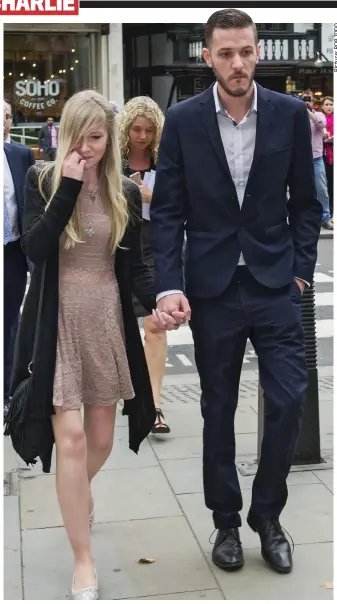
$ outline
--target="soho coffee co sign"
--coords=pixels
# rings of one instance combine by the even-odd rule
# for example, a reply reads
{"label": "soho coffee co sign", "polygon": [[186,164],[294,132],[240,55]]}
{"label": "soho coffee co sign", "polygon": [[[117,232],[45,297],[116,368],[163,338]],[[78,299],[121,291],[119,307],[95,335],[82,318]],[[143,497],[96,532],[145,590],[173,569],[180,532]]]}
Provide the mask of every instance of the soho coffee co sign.
{"label": "soho coffee co sign", "polygon": [[18,80],[15,85],[15,92],[18,97],[21,97],[19,105],[27,109],[43,110],[47,107],[52,107],[58,103],[60,94],[60,83],[56,80],[50,80],[49,82],[43,83],[38,80]]}

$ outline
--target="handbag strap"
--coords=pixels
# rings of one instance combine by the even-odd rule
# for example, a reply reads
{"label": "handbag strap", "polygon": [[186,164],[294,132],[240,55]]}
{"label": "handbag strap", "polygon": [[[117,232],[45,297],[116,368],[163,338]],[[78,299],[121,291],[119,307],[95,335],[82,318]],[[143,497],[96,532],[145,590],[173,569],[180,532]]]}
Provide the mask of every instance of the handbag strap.
{"label": "handbag strap", "polygon": [[45,282],[45,278],[46,268],[47,261],[45,261],[43,265],[41,278],[40,291],[38,308],[36,324],[33,353],[32,360],[28,367],[29,373],[32,374],[33,367],[36,360],[38,344],[40,332],[41,319],[43,302]]}

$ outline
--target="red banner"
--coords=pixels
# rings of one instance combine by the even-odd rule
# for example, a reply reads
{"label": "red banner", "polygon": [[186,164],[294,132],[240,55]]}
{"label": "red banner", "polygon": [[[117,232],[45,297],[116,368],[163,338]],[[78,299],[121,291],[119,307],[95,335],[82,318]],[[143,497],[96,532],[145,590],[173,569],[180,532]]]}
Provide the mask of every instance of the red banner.
{"label": "red banner", "polygon": [[0,0],[0,15],[8,15],[13,16],[18,15],[33,16],[40,16],[44,15],[49,16],[57,15],[74,16],[79,14],[79,0]]}

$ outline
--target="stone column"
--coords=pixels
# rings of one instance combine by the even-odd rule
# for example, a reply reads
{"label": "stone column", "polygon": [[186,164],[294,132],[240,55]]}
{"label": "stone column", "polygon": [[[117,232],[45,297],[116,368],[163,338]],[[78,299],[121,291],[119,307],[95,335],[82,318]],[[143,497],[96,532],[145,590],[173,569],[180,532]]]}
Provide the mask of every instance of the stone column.
{"label": "stone column", "polygon": [[[122,24],[110,24],[110,32],[108,37],[108,86],[107,95],[109,99],[115,101],[120,111],[124,104],[124,77],[123,54]],[[104,81],[104,74],[103,76],[103,83]]]}

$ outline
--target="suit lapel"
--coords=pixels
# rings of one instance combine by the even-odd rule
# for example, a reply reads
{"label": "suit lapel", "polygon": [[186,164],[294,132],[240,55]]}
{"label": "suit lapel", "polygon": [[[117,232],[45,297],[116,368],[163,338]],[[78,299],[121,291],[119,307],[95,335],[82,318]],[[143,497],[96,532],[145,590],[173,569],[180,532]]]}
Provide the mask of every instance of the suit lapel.
{"label": "suit lapel", "polygon": [[200,110],[201,118],[207,134],[214,149],[217,158],[220,163],[221,169],[225,171],[226,175],[231,178],[231,176],[221,137],[216,112],[213,93],[213,84],[204,94],[200,102]]}
{"label": "suit lapel", "polygon": [[253,159],[248,179],[247,185],[249,184],[257,169],[260,158],[266,147],[266,143],[270,137],[270,124],[273,114],[274,108],[267,96],[265,91],[261,86],[257,85],[257,115],[256,138]]}
{"label": "suit lapel", "polygon": [[18,166],[13,153],[14,146],[8,143],[4,143],[4,148],[8,163],[12,177],[15,193],[16,202],[19,208],[21,197],[20,192],[18,188],[18,183],[17,172]]}

